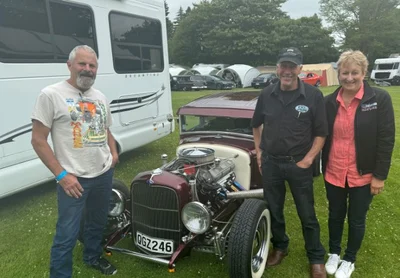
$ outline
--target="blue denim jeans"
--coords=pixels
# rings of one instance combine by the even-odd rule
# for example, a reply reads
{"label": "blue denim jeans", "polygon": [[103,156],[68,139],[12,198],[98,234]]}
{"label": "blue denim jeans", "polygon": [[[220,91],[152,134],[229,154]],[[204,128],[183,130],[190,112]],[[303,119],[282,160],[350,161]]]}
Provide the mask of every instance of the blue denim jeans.
{"label": "blue denim jeans", "polygon": [[271,241],[275,249],[283,250],[287,250],[289,243],[289,239],[286,233],[286,228],[284,214],[284,206],[286,191],[285,181],[287,181],[293,197],[302,226],[302,231],[305,242],[305,247],[310,264],[320,264],[324,263],[325,250],[320,241],[320,227],[315,213],[314,202],[312,168],[303,169],[298,167],[294,160],[290,160],[282,161],[271,158],[267,154],[263,154],[262,159],[262,176],[264,191],[264,196],[271,214],[271,225],[272,237]]}
{"label": "blue denim jeans", "polygon": [[79,233],[82,214],[85,210],[85,223],[83,241],[84,239],[84,250],[83,259],[85,263],[90,264],[97,260],[101,256],[103,249],[101,244],[104,228],[107,222],[107,217],[109,206],[109,202],[112,190],[112,180],[114,169],[111,169],[99,176],[94,178],[77,178],[84,190],[81,197],[77,199],[68,196],[59,184],[57,189],[58,207],[58,219],[56,227],[56,232],[51,250],[50,273],[50,278],[63,278],[72,277],[72,252],[75,246]]}

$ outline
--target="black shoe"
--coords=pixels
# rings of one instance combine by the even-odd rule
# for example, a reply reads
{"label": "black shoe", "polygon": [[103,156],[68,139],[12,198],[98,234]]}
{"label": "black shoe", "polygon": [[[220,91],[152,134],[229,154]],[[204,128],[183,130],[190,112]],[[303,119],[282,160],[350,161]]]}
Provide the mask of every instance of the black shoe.
{"label": "black shoe", "polygon": [[110,263],[105,259],[101,257],[94,263],[89,265],[91,267],[95,269],[100,271],[102,274],[107,275],[113,275],[117,273],[117,269]]}

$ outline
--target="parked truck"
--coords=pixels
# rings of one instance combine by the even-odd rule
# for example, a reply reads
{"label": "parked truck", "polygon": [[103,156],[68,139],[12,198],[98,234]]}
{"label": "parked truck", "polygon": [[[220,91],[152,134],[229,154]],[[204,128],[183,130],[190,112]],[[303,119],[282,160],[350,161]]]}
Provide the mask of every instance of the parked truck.
{"label": "parked truck", "polygon": [[373,70],[372,70],[370,78],[374,81],[378,83],[383,82],[387,82],[393,85],[400,85],[400,55],[392,55],[388,58],[384,58],[376,59],[374,63]]}

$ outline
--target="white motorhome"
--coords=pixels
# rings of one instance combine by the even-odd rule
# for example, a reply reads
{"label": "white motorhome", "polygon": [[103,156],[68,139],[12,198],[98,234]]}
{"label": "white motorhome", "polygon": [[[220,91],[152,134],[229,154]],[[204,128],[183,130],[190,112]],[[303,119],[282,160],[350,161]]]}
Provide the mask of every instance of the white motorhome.
{"label": "white motorhome", "polygon": [[377,59],[375,60],[372,72],[370,77],[372,80],[377,82],[384,81],[391,83],[391,85],[400,85],[400,57],[395,57],[395,55],[393,55],[393,56],[389,58],[385,58]]}
{"label": "white motorhome", "polygon": [[169,76],[164,0],[78,0],[72,1],[62,0],[13,0],[0,2],[0,89],[3,104],[0,110],[0,198],[53,179],[53,175],[42,163],[35,153],[31,145],[31,122],[30,118],[35,100],[43,87],[69,78],[69,73],[66,63],[70,51],[77,45],[90,45],[99,55],[99,69],[94,87],[103,92],[109,100],[113,118],[112,132],[117,142],[120,154],[158,139],[173,132],[174,127]]}

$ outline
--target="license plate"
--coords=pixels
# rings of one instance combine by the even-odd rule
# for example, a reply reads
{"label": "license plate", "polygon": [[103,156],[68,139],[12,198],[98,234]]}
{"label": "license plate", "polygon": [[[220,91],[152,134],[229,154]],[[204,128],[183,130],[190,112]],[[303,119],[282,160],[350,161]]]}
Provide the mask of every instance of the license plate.
{"label": "license plate", "polygon": [[157,238],[153,238],[149,236],[143,234],[137,231],[136,236],[136,244],[141,247],[151,252],[165,254],[172,254],[173,252],[173,241],[171,240],[166,240]]}

